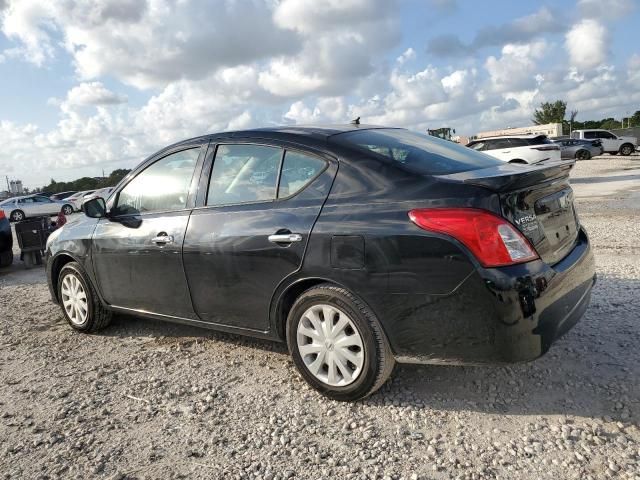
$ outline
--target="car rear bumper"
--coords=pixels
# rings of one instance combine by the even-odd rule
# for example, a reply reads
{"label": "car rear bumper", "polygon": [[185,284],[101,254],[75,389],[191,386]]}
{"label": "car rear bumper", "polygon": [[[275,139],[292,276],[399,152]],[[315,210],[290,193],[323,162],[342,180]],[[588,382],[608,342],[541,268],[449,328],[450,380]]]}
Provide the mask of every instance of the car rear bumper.
{"label": "car rear bumper", "polygon": [[533,360],[547,352],[552,344],[578,322],[588,307],[592,288],[596,280],[594,260],[586,233],[581,228],[575,247],[567,256],[552,267],[539,260],[519,265],[489,269],[478,268],[450,294],[443,296],[404,295],[394,311],[400,314],[386,330],[397,360],[401,363],[485,364],[521,362]]}

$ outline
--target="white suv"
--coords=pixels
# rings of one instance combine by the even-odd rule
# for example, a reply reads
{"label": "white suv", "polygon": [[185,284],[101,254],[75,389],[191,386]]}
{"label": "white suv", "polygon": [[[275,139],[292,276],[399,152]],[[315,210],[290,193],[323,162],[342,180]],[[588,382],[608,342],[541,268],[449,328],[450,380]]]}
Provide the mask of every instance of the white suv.
{"label": "white suv", "polygon": [[574,130],[571,135],[572,138],[577,139],[584,139],[588,140],[599,139],[601,140],[604,152],[609,153],[614,155],[619,153],[626,156],[629,155],[635,151],[638,144],[637,138],[625,136],[618,136],[606,130],[598,129],[586,129],[582,130]]}
{"label": "white suv", "polygon": [[491,137],[474,140],[467,144],[467,147],[483,152],[505,162],[514,163],[526,163],[530,164],[548,160],[553,161],[558,161],[562,158],[559,146],[550,141],[545,135],[531,135],[522,135]]}

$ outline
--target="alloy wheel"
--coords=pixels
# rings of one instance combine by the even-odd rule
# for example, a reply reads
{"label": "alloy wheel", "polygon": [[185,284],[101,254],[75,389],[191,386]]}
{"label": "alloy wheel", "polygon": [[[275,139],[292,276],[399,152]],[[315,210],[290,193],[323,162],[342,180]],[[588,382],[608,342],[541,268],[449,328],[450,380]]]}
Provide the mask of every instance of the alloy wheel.
{"label": "alloy wheel", "polygon": [[630,146],[626,145],[622,147],[620,152],[621,154],[626,156],[631,154],[632,152],[632,150]]}
{"label": "alloy wheel", "polygon": [[86,292],[81,282],[76,275],[70,273],[63,277],[61,288],[63,306],[68,317],[71,322],[76,325],[83,325],[87,320],[89,307]]}
{"label": "alloy wheel", "polygon": [[331,305],[325,304],[317,304],[306,310],[299,320],[297,330],[297,347],[304,364],[309,372],[320,381],[331,386],[346,386],[354,382],[361,374],[365,358],[364,346],[362,338],[354,322],[341,310]]}
{"label": "alloy wheel", "polygon": [[73,213],[73,209],[71,206],[67,205],[66,204],[63,208],[63,211],[65,215],[70,215]]}
{"label": "alloy wheel", "polygon": [[21,211],[17,211],[12,214],[12,215],[14,222],[19,222],[23,220],[24,219],[24,215]]}

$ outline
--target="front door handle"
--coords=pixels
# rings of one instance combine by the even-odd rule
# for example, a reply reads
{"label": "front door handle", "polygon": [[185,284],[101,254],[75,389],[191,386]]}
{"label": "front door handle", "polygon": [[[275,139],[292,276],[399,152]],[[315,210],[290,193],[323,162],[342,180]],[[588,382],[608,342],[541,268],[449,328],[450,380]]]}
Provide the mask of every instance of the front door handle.
{"label": "front door handle", "polygon": [[152,242],[158,244],[165,244],[163,245],[175,243],[174,242],[174,240],[173,236],[169,235],[159,235],[151,239]]}
{"label": "front door handle", "polygon": [[275,234],[268,236],[268,240],[273,243],[287,243],[298,242],[302,241],[302,235],[295,233],[287,233],[283,234]]}

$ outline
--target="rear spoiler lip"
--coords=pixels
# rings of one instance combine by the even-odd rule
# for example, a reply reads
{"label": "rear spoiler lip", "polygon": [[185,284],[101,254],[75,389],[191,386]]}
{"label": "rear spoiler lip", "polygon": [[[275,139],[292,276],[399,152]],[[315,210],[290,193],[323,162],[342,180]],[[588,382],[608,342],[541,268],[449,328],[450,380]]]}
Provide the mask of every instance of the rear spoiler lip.
{"label": "rear spoiler lip", "polygon": [[575,160],[566,160],[564,161],[547,161],[527,165],[507,163],[493,167],[450,174],[433,176],[438,180],[480,186],[496,192],[501,192],[517,190],[569,177],[569,172],[575,164]]}

